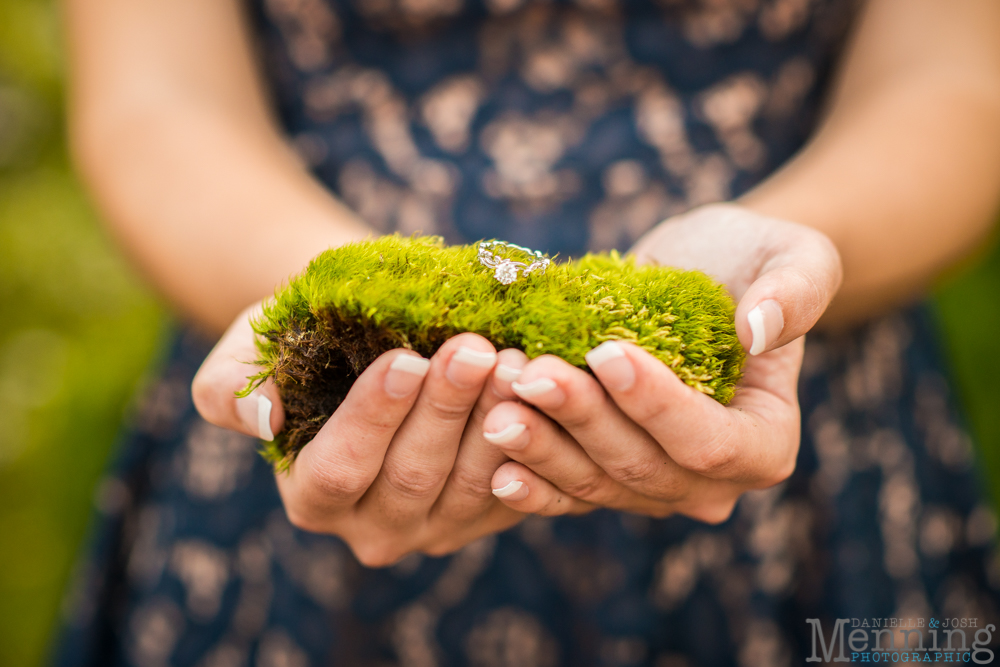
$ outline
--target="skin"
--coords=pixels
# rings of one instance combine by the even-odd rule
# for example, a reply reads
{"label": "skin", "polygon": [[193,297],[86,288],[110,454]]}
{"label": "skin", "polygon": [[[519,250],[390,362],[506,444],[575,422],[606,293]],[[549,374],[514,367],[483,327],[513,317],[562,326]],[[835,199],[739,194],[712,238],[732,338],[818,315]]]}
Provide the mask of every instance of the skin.
{"label": "skin", "polygon": [[[457,386],[447,375],[459,347],[489,354],[489,344],[475,336],[456,337],[432,359],[427,373],[408,393],[390,392],[393,357],[410,352],[392,350],[362,374],[345,403],[278,483],[290,520],[302,528],[341,535],[366,565],[387,565],[412,550],[440,555],[517,522],[525,513],[560,514],[607,506],[659,517],[678,512],[711,522],[725,520],[742,491],[774,485],[792,472],[799,441],[799,413],[795,391],[804,334],[814,326],[844,327],[911,300],[942,272],[969,254],[988,235],[1000,192],[1000,8],[995,0],[870,0],[859,22],[820,128],[801,154],[734,205],[706,207],[661,223],[632,249],[641,260],[703,269],[723,281],[738,301],[736,327],[744,347],[753,343],[747,315],[759,306],[764,315],[765,352],[749,360],[741,393],[725,408],[681,384],[669,370],[635,348],[622,346],[622,356],[594,368],[598,381],[551,356],[528,361],[517,351],[500,351],[500,364],[521,371],[516,391],[505,373],[478,366]],[[229,328],[194,380],[195,404],[207,421],[257,436],[254,413],[232,395],[245,381],[254,351],[246,310],[319,251],[369,234],[364,222],[332,197],[293,156],[271,117],[236,0],[65,0],[71,69],[70,128],[75,158],[113,233],[153,284],[191,321],[213,333]],[[278,433],[284,417],[275,388],[267,384],[259,390],[273,402],[271,429]],[[501,501],[489,493],[518,480],[522,486]],[[518,436],[498,443],[497,435],[513,424],[525,424]],[[524,391],[541,378],[556,383],[549,393]]]}

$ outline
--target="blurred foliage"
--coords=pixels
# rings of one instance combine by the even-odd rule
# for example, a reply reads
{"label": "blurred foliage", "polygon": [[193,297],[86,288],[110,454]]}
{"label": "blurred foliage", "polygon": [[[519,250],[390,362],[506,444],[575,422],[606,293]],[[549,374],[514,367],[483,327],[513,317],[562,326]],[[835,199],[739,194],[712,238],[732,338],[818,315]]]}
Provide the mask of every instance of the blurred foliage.
{"label": "blurred foliage", "polygon": [[[116,435],[124,407],[156,351],[165,320],[162,309],[132,275],[101,230],[67,161],[62,123],[62,63],[57,5],[51,0],[0,0],[0,667],[39,665],[43,661],[65,583],[86,528],[93,489]],[[1000,474],[1000,355],[995,341],[1000,327],[1000,252],[994,251],[987,259],[940,291],[937,301],[948,349],[987,468],[995,480]]]}
{"label": "blurred foliage", "polygon": [[946,356],[950,363],[952,376],[956,381],[956,388],[974,436],[982,466],[983,481],[992,493],[995,505],[1000,509],[1000,382],[1000,346],[998,336],[1000,329],[1000,246],[995,239],[984,256],[976,257],[957,273],[959,277],[948,281],[937,291],[934,302],[938,316],[937,320],[944,339]]}
{"label": "blurred foliage", "polygon": [[126,267],[101,230],[66,160],[62,122],[62,74],[57,7],[54,2],[37,0],[0,0],[0,667],[39,665],[45,654],[65,582],[87,526],[93,487],[114,440],[125,404],[154,353],[163,323],[161,309]]}

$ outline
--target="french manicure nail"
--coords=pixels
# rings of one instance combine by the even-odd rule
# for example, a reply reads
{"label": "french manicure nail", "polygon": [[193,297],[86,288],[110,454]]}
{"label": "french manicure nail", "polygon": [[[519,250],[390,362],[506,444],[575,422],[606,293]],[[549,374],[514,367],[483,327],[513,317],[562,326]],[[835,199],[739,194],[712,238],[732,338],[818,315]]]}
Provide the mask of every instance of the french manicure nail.
{"label": "french manicure nail", "polygon": [[506,382],[512,382],[517,380],[522,374],[522,369],[515,368],[502,364],[498,364],[494,372],[495,376],[499,379]]}
{"label": "french manicure nail", "polygon": [[497,356],[495,352],[482,352],[463,346],[457,349],[449,361],[445,374],[449,381],[460,387],[465,387],[477,384],[483,380],[482,369],[491,369],[495,365]]}
{"label": "french manicure nail", "polygon": [[273,406],[272,402],[256,388],[250,395],[237,399],[237,411],[241,420],[247,429],[261,439],[267,441],[274,440],[274,435],[270,426],[270,417]]}
{"label": "french manicure nail", "polygon": [[528,383],[522,384],[516,381],[512,382],[511,386],[515,393],[520,396],[526,398],[536,397],[549,392],[556,388],[556,383],[552,380],[548,378],[539,378]]}
{"label": "french manicure nail", "polygon": [[493,433],[484,432],[483,437],[489,442],[495,444],[506,444],[512,441],[522,434],[527,427],[521,423],[511,423],[499,432]]}
{"label": "french manicure nail", "polygon": [[270,424],[270,417],[272,409],[272,402],[262,394],[258,394],[258,407],[257,416],[259,437],[265,441],[274,441],[274,436]]}
{"label": "french manicure nail", "polygon": [[482,352],[463,346],[452,355],[452,360],[461,363],[482,368],[492,368],[496,361],[497,356],[495,352]]}
{"label": "french manicure nail", "polygon": [[400,398],[410,395],[420,386],[430,367],[430,361],[418,356],[407,354],[399,354],[391,363],[385,378],[385,391],[392,396]]}
{"label": "french manicure nail", "polygon": [[515,480],[510,482],[502,488],[492,490],[492,493],[497,497],[502,499],[504,498],[508,498],[522,489],[524,485],[523,482]]}
{"label": "french manicure nail", "polygon": [[760,303],[747,314],[747,319],[751,332],[751,346],[748,352],[754,356],[759,355],[775,342],[780,335],[784,325],[783,316],[780,305],[774,300],[767,300]]}
{"label": "french manicure nail", "polygon": [[635,370],[632,363],[619,343],[615,341],[606,341],[585,354],[585,359],[600,381],[607,388],[618,391],[626,391],[634,385],[635,379]]}

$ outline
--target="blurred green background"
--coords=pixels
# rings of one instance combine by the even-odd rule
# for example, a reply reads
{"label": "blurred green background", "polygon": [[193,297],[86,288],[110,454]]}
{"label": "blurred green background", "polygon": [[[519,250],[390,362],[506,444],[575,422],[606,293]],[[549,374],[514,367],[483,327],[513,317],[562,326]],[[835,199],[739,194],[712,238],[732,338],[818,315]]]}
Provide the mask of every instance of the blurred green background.
{"label": "blurred green background", "polygon": [[[94,485],[114,439],[127,402],[154,358],[167,321],[163,308],[129,270],[103,233],[67,161],[62,113],[64,79],[57,7],[51,0],[0,0],[0,667],[40,665],[59,609],[61,593],[87,525]],[[939,290],[936,303],[961,392],[989,472],[1000,479],[1000,408],[1000,352],[995,341],[1000,330],[1000,253],[994,251]]]}
{"label": "blurred green background", "polygon": [[126,403],[155,353],[165,320],[162,309],[109,244],[68,165],[61,111],[63,74],[57,4],[49,0],[0,0],[0,667],[28,667],[41,663],[59,607],[61,593],[87,525],[94,485],[114,440]]}

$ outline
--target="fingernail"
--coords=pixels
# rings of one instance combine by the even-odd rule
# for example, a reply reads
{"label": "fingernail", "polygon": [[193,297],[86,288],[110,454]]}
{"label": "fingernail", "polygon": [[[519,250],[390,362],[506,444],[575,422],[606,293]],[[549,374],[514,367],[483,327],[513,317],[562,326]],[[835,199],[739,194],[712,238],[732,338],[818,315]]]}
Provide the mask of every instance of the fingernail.
{"label": "fingernail", "polygon": [[495,365],[497,356],[495,352],[481,352],[462,345],[452,356],[448,364],[445,375],[455,385],[465,387],[482,381],[483,377],[482,369],[491,369]]}
{"label": "fingernail", "polygon": [[[516,500],[521,500],[528,496],[528,491],[523,482],[515,480],[501,488],[491,490],[496,497],[503,499]],[[517,493],[524,489],[524,493]],[[514,498],[514,494],[518,494],[518,497]]]}
{"label": "fingernail", "polygon": [[258,411],[257,415],[258,421],[258,430],[260,438],[265,441],[274,441],[274,436],[270,424],[270,417],[272,409],[272,402],[261,393],[258,397]]}
{"label": "fingernail", "polygon": [[499,432],[493,433],[484,432],[483,437],[489,442],[495,444],[506,444],[512,441],[522,434],[527,427],[521,423],[511,423]]}
{"label": "fingernail", "polygon": [[783,329],[784,321],[780,305],[774,300],[767,300],[759,304],[748,313],[747,320],[751,330],[751,346],[748,354],[755,356],[763,352],[778,339]]}
{"label": "fingernail", "polygon": [[620,344],[615,341],[606,341],[585,354],[585,359],[600,381],[607,388],[618,391],[626,391],[634,385],[635,379],[635,371],[633,365]]}
{"label": "fingernail", "polygon": [[384,387],[387,394],[399,398],[409,396],[420,386],[430,367],[430,361],[418,356],[407,354],[399,354],[391,363],[385,378]]}
{"label": "fingernail", "polygon": [[498,364],[494,372],[495,376],[499,379],[506,382],[512,382],[517,380],[522,374],[522,369],[515,368],[502,364]]}
{"label": "fingernail", "polygon": [[511,387],[517,395],[527,399],[545,394],[556,388],[556,383],[552,380],[548,378],[540,378],[531,382],[523,384],[515,381],[511,383]]}
{"label": "fingernail", "polygon": [[237,408],[241,419],[248,430],[255,432],[260,439],[267,441],[271,441],[275,438],[270,425],[270,417],[273,406],[272,402],[265,396],[255,389],[250,395],[237,400]]}

